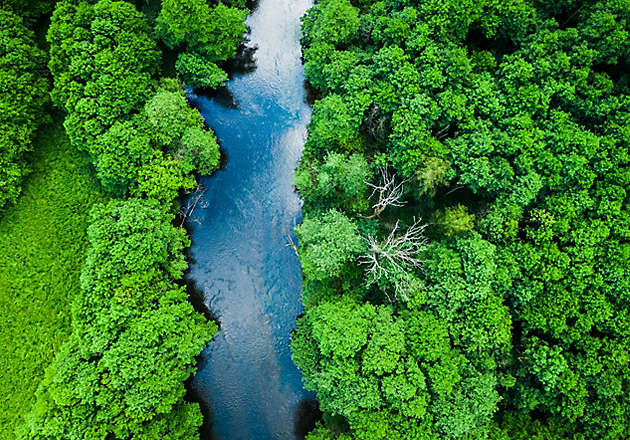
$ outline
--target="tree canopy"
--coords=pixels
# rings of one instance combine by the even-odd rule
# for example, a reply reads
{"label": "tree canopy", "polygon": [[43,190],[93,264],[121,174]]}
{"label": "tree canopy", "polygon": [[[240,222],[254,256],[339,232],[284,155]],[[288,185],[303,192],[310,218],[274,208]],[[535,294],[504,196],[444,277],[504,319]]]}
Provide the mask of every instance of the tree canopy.
{"label": "tree canopy", "polygon": [[57,4],[48,34],[51,50],[50,68],[56,81],[52,94],[55,102],[67,111],[65,126],[73,144],[89,153],[104,187],[117,196],[144,195],[170,202],[176,197],[180,188],[191,189],[195,185],[190,173],[196,171],[209,173],[217,167],[219,155],[218,145],[212,133],[204,130],[203,119],[197,110],[189,108],[183,90],[175,80],[164,78],[158,83],[157,74],[160,54],[145,16],[128,3],[108,0],[102,0],[94,4],[66,0]]}
{"label": "tree canopy", "polygon": [[[137,10],[132,3],[113,0],[62,0],[56,4],[47,37],[50,44],[49,66],[54,82],[52,101],[66,111],[64,127],[74,147],[88,153],[101,185],[113,196],[112,202],[94,206],[88,229],[89,249],[81,277],[81,288],[72,307],[72,331],[39,386],[33,408],[17,435],[22,439],[194,439],[203,420],[198,404],[186,402],[184,383],[195,370],[196,358],[215,335],[218,326],[193,310],[185,288],[179,283],[187,266],[182,250],[190,244],[184,228],[174,226],[179,193],[196,187],[195,173],[210,174],[219,164],[219,147],[213,132],[207,129],[199,112],[189,107],[183,87],[177,80],[159,77],[161,55],[147,16]],[[226,42],[215,34],[216,41]]]}
{"label": "tree canopy", "polygon": [[48,100],[48,83],[45,71],[45,53],[36,46],[34,33],[24,25],[22,17],[16,14],[4,5],[0,10],[0,210],[8,204],[16,201],[21,191],[21,184],[24,177],[29,171],[24,154],[32,149],[32,138],[39,125],[46,120],[44,106]]}
{"label": "tree canopy", "polygon": [[227,74],[217,64],[234,56],[243,39],[246,28],[244,21],[249,12],[240,5],[230,6],[222,1],[212,7],[206,0],[162,0],[161,10],[157,19],[157,31],[161,38],[168,47],[181,49],[176,64],[176,68],[182,79],[186,84],[195,87],[215,88],[224,84],[227,79]]}
{"label": "tree canopy", "polygon": [[216,324],[206,322],[202,316],[195,313],[183,289],[170,283],[170,279],[180,277],[186,265],[181,252],[186,240],[184,230],[171,226],[172,215],[164,212],[156,200],[131,199],[121,201],[113,201],[106,205],[96,205],[92,211],[92,222],[88,229],[90,247],[81,278],[82,290],[73,307],[72,335],[62,347],[37,392],[37,403],[27,421],[23,438],[36,439],[80,438],[142,438],[151,432],[163,430],[162,424],[182,424],[176,431],[164,432],[164,439],[188,438],[201,423],[196,405],[182,402],[185,391],[183,383],[194,370],[195,358],[209,342],[217,330]]}
{"label": "tree canopy", "polygon": [[[318,92],[306,147],[295,182],[305,200],[305,220],[300,235],[307,310],[293,339],[293,353],[309,388],[317,391],[325,413],[324,422],[309,438],[379,439],[392,438],[571,438],[620,439],[628,437],[630,379],[625,368],[630,350],[628,327],[630,276],[628,186],[630,182],[628,44],[630,6],[626,3],[606,0],[583,2],[442,2],[320,0],[303,19],[305,75]],[[349,242],[329,233],[321,238],[309,225],[322,224],[333,207],[370,245],[348,256],[343,271],[328,269],[326,280],[310,269],[310,243],[316,240],[331,263]],[[369,350],[372,340],[389,340],[380,350]],[[402,342],[393,338],[392,325],[404,329]],[[336,172],[330,172],[332,164],[353,160]],[[339,241],[324,251],[328,239]]]}

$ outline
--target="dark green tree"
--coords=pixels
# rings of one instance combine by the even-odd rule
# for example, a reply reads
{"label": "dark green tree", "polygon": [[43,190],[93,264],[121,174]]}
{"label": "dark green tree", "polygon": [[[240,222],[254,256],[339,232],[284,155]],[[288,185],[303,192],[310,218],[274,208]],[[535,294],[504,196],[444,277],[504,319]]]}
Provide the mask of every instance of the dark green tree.
{"label": "dark green tree", "polygon": [[[323,282],[314,282],[308,263],[304,269],[307,312],[294,338],[293,351],[307,381],[317,391],[328,414],[313,438],[334,438],[347,434],[355,438],[558,438],[623,439],[628,437],[628,337],[630,216],[627,187],[630,183],[628,58],[629,4],[612,0],[585,2],[361,1],[351,2],[321,0],[303,19],[305,75],[318,92],[305,151],[296,179],[308,212],[341,208],[364,236],[383,243],[397,224],[412,224],[419,216],[429,220],[428,245],[409,270],[386,270],[376,283],[358,275],[356,263]],[[358,308],[395,298],[392,317],[405,328],[405,346],[424,376],[425,415],[413,420],[393,401],[345,412],[322,378],[339,378],[336,386],[360,397],[349,377],[375,379],[355,366],[366,354],[361,351],[344,361],[325,362],[313,330],[321,316],[314,311],[324,303],[348,313],[345,305],[335,302],[339,295],[351,297]],[[393,206],[370,220],[359,210],[352,210],[353,196],[341,191],[336,181],[320,196],[319,181],[327,182],[327,157],[359,151],[371,169],[386,169],[405,180],[402,206]],[[395,383],[398,394],[407,395],[404,385],[415,373],[401,369]],[[402,287],[404,295],[391,295]],[[383,395],[383,384],[375,388]]]}

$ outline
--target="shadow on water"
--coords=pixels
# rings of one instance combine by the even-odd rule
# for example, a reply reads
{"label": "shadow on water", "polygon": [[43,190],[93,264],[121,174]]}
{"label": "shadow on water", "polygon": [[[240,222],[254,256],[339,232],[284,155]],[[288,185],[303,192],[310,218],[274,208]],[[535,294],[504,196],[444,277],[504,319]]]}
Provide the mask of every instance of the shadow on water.
{"label": "shadow on water", "polygon": [[198,89],[194,89],[196,94],[211,98],[217,103],[228,109],[232,109],[236,110],[239,106],[237,100],[228,87],[223,86],[212,90]]}
{"label": "shadow on water", "polygon": [[321,420],[322,416],[322,413],[319,407],[319,402],[313,398],[308,398],[306,399],[302,399],[299,404],[295,415],[294,426],[294,433],[299,439],[304,439],[309,432],[314,429],[317,422]]}
{"label": "shadow on water", "polygon": [[189,301],[197,313],[203,314],[208,321],[212,321],[216,323],[220,329],[221,324],[219,318],[212,310],[211,304],[206,306],[204,293],[195,280],[187,276],[184,280],[186,290],[189,296]]}
{"label": "shadow on water", "polygon": [[227,73],[230,79],[237,75],[255,72],[257,66],[255,58],[255,54],[258,48],[258,45],[248,46],[245,42],[239,49],[236,56],[225,62],[223,66],[222,66]]}
{"label": "shadow on water", "polygon": [[[200,436],[200,440],[218,440],[213,434],[212,423],[214,413],[210,405],[208,400],[203,398],[198,391],[192,384],[195,376],[191,376],[184,384],[186,391],[184,398],[185,402],[191,402],[198,403],[203,417],[203,421],[199,431]],[[213,312],[211,306],[205,304],[203,290],[198,287],[198,283],[192,277],[186,277],[178,282],[185,288],[189,298],[189,301],[195,311],[204,316],[206,320],[215,322],[220,330],[220,322],[217,316]],[[187,262],[191,265],[195,263],[194,258],[189,253],[187,248],[185,251]],[[202,354],[196,357],[195,362],[197,365],[202,360]],[[184,226],[188,231],[190,227],[186,221]]]}
{"label": "shadow on water", "polygon": [[[244,75],[255,71],[257,66],[255,56],[258,46],[247,46],[247,42],[239,48],[235,57],[223,63],[221,67],[228,73],[229,80],[237,76]],[[215,89],[202,88],[198,88],[194,90],[195,95],[203,96],[209,99],[213,99],[217,103],[229,109],[238,109],[239,104],[234,95],[226,85]]]}
{"label": "shadow on water", "polygon": [[212,420],[214,420],[214,413],[210,405],[191,384],[193,379],[192,377],[185,382],[186,394],[183,399],[187,402],[193,402],[198,403],[203,417],[203,421],[199,431],[199,440],[219,440],[213,433],[212,424]]}
{"label": "shadow on water", "polygon": [[[203,398],[198,389],[191,385],[195,377],[192,376],[184,383],[186,391],[184,398],[185,402],[191,402],[198,403],[203,417],[203,421],[199,431],[199,440],[218,440],[213,433],[212,424],[214,413],[208,400]],[[195,311],[204,316],[206,320],[215,322],[220,329],[221,324],[218,317],[212,310],[211,304],[206,305],[203,291],[198,285],[197,281],[190,277],[186,276],[181,282],[189,296],[189,301]],[[195,263],[194,258],[190,254],[187,248],[184,252],[189,266]],[[195,358],[195,363],[198,365],[202,358],[201,354]],[[190,232],[190,226],[188,222],[184,222],[184,227]],[[186,273],[190,272],[187,269]]]}
{"label": "shadow on water", "polygon": [[[221,326],[219,318],[213,311],[211,305],[206,303],[205,296],[202,288],[198,284],[197,280],[189,276],[191,267],[197,263],[197,262],[189,246],[183,251],[188,267],[185,271],[183,278],[175,281],[175,283],[183,287],[188,295],[189,302],[197,313],[202,314],[206,320],[215,322],[219,328]],[[175,224],[183,227],[186,231],[189,237],[192,233],[192,225],[189,218],[184,217],[181,209],[175,217]],[[189,202],[187,199],[191,195],[180,195],[180,204],[185,210]],[[186,383],[186,389],[191,393],[190,381],[192,378]]]}

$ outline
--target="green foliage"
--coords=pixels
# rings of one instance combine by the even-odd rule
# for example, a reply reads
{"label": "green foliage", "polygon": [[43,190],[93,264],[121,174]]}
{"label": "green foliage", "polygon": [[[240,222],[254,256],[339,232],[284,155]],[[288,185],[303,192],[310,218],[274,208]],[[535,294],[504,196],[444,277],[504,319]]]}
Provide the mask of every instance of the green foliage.
{"label": "green foliage", "polygon": [[15,13],[20,15],[29,19],[34,19],[42,15],[50,13],[54,9],[55,0],[6,0],[2,3],[6,6],[11,8]]}
{"label": "green foliage", "polygon": [[330,210],[320,217],[314,218],[307,217],[296,229],[300,244],[299,256],[305,276],[315,280],[323,280],[340,275],[345,264],[353,262],[357,254],[361,252],[365,246],[363,240],[358,234],[356,223],[341,213],[335,210]]}
{"label": "green foliage", "polygon": [[[425,296],[417,296],[404,307],[396,308],[359,303],[347,296],[312,306],[298,322],[297,330],[292,339],[293,359],[303,372],[306,388],[317,391],[323,410],[346,417],[354,437],[364,439],[412,438],[423,438],[460,438],[467,435],[474,438],[483,438],[489,431],[499,398],[497,391],[499,376],[495,370],[497,361],[505,361],[510,348],[509,316],[499,297],[491,290],[493,267],[488,267],[482,276],[476,273],[481,259],[493,259],[492,248],[477,237],[461,238],[453,249],[438,245],[427,251],[426,278],[424,282]],[[459,286],[462,297],[449,299],[446,295],[453,286]]]}
{"label": "green foliage", "polygon": [[193,176],[183,174],[188,170],[184,168],[186,165],[178,160],[158,152],[138,171],[138,177],[137,186],[131,190],[131,195],[135,197],[146,197],[161,201],[168,204],[174,200],[179,194],[179,190],[190,191],[195,187],[195,180]]}
{"label": "green foliage", "polygon": [[446,208],[436,214],[436,223],[440,225],[444,229],[444,233],[448,236],[450,236],[472,230],[474,226],[474,215],[468,213],[468,209],[463,205],[459,204],[454,206]]}
{"label": "green foliage", "polygon": [[0,8],[0,210],[10,203],[15,203],[21,191],[21,183],[28,170],[24,155],[32,149],[32,139],[39,124],[46,119],[43,108],[48,99],[47,93],[48,83],[45,74],[45,62],[44,53],[36,46],[34,33],[24,26],[21,17],[6,9]]}
{"label": "green foliage", "polygon": [[336,153],[328,153],[323,163],[309,163],[303,160],[294,178],[294,182],[301,195],[311,207],[331,207],[360,212],[365,211],[369,206],[367,199],[368,188],[364,182],[371,180],[372,173],[364,156],[358,153],[347,155]]}
{"label": "green foliage", "polygon": [[309,127],[309,136],[306,144],[310,147],[319,149],[323,151],[334,151],[343,152],[361,149],[361,142],[359,137],[360,117],[360,109],[353,111],[340,95],[331,94],[321,100],[316,102],[313,109],[313,117]]}
{"label": "green foliage", "polygon": [[178,142],[185,130],[189,127],[203,128],[203,119],[197,110],[190,108],[187,103],[184,93],[180,90],[172,91],[163,86],[145,105],[145,109],[151,132],[155,139],[162,145],[171,150],[175,149]]}
{"label": "green foliage", "polygon": [[194,0],[190,1],[174,0],[162,0],[162,7],[157,22],[157,29],[162,39],[169,47],[173,48],[181,44],[194,41],[196,42],[207,29],[210,19],[211,8],[206,0]]}
{"label": "green foliage", "polygon": [[176,80],[156,81],[159,54],[146,18],[129,3],[107,0],[95,2],[63,0],[55,8],[48,36],[51,47],[50,67],[55,81],[53,100],[67,111],[65,126],[73,145],[88,152],[103,186],[119,199],[93,206],[87,231],[90,246],[81,276],[81,287],[72,306],[72,333],[62,346],[37,390],[32,410],[18,432],[18,439],[118,439],[194,439],[202,420],[198,405],[184,402],[185,382],[195,370],[195,359],[216,333],[218,327],[195,312],[188,301],[186,290],[177,284],[187,266],[182,251],[189,243],[185,230],[174,226],[174,200],[180,191],[195,186],[194,172],[211,172],[218,164],[219,148],[213,134],[205,130],[199,112],[188,107],[184,92]]}
{"label": "green foliage", "polygon": [[[163,271],[172,278],[180,278],[187,265],[181,252],[186,244],[185,230],[173,228],[170,224],[173,215],[160,209],[160,203],[151,199],[146,200],[131,198],[123,202],[113,202],[107,205],[96,205],[91,214],[92,221],[88,229],[88,235],[91,245],[81,277],[82,289],[88,293],[100,296],[113,289],[127,273]],[[90,300],[95,297],[90,294]]]}
{"label": "green foliage", "polygon": [[356,36],[359,26],[359,18],[357,8],[353,7],[349,0],[321,0],[316,6],[310,9],[303,19],[303,42],[308,45],[314,41],[339,45],[347,43]]}
{"label": "green foliage", "polygon": [[[48,38],[51,44],[51,59],[49,64],[55,80],[55,87],[52,93],[54,100],[68,111],[64,126],[76,147],[89,151],[103,186],[115,196],[150,196],[168,203],[176,197],[180,188],[189,189],[195,185],[190,174],[195,171],[210,173],[218,164],[218,146],[212,140],[214,135],[197,133],[193,140],[189,137],[189,144],[182,144],[181,138],[188,129],[203,129],[203,119],[198,111],[189,107],[184,93],[177,81],[163,78],[157,88],[153,77],[157,70],[158,51],[145,18],[131,4],[102,0],[94,5],[83,2],[61,1],[54,12]],[[91,47],[86,54],[85,46]]]}
{"label": "green foliage", "polygon": [[86,150],[94,157],[101,153],[96,148],[96,138],[103,133],[116,122],[122,122],[138,111],[154,91],[152,77],[157,71],[159,53],[145,17],[130,3],[108,0],[102,0],[93,5],[84,1],[76,2],[66,0],[58,3],[53,14],[47,38],[51,46],[49,66],[54,78],[54,88],[51,95],[55,103],[65,109],[68,115],[64,124],[72,143],[79,148]]}
{"label": "green foliage", "polygon": [[209,174],[218,167],[220,158],[219,147],[216,138],[212,132],[195,127],[190,127],[185,130],[182,137],[180,148],[176,151],[176,156],[180,157],[184,166],[192,170],[196,170],[201,174]]}
{"label": "green foliage", "polygon": [[[309,387],[316,390],[328,415],[343,415],[349,435],[358,439],[402,438],[555,438],[628,439],[630,380],[627,371],[630,274],[628,186],[630,182],[628,44],[630,6],[625,2],[604,0],[590,2],[442,1],[319,1],[303,19],[305,75],[318,91],[304,156],[294,182],[304,197],[306,213],[340,209],[357,222],[360,233],[378,244],[388,237],[397,221],[408,224],[420,216],[433,220],[427,232],[432,241],[419,258],[421,269],[387,263],[382,252],[375,258],[383,263],[378,284],[359,274],[360,265],[348,266],[323,282],[316,282],[307,258],[304,269],[307,312],[294,338],[293,349]],[[324,317],[316,312],[324,303],[352,316],[338,296],[376,307],[390,298],[407,298],[406,302],[392,304],[394,321],[405,328],[405,348],[423,374],[425,386],[417,414],[409,401],[388,400],[384,394],[389,388],[406,397],[412,373],[401,356],[394,373],[376,387],[380,372],[358,369],[368,350],[342,360],[321,349],[316,327],[340,319],[331,311]],[[388,167],[405,181],[399,201],[377,218],[366,217],[354,198],[365,190],[346,192],[346,172],[339,170],[330,178],[330,162],[358,150],[369,168]],[[338,396],[362,398],[360,391],[372,385],[382,403],[344,401]],[[314,431],[313,438],[335,438],[339,427],[327,426]],[[337,333],[339,348],[356,335]],[[302,230],[302,242],[316,241]],[[365,255],[352,261],[366,263]]]}
{"label": "green foliage", "polygon": [[228,74],[224,71],[213,62],[209,61],[202,56],[194,52],[183,52],[178,56],[175,67],[185,84],[194,87],[201,87],[213,89],[224,85],[228,78]]}
{"label": "green foliage", "polygon": [[181,401],[185,393],[183,382],[194,370],[195,358],[218,330],[216,324],[207,322],[194,312],[183,289],[171,283],[170,279],[181,277],[187,265],[181,252],[187,241],[185,231],[172,226],[173,215],[165,212],[156,200],[131,199],[95,206],[91,214],[92,222],[88,229],[90,246],[81,277],[81,292],[73,306],[72,335],[59,352],[37,392],[37,401],[22,433],[23,438],[38,439],[111,437],[125,439],[162,429],[152,424],[172,424],[175,420],[165,421],[163,416],[176,408],[167,418],[175,418],[185,432],[189,432],[201,422],[196,410],[183,410]]}
{"label": "green foliage", "polygon": [[89,212],[92,205],[105,200],[96,180],[90,176],[88,162],[69,143],[58,120],[57,125],[43,127],[34,140],[34,152],[28,159],[33,172],[25,179],[23,192],[15,206],[7,208],[0,220],[0,268],[0,309],[3,319],[0,335],[1,346],[0,363],[3,373],[0,377],[0,383],[5,393],[0,409],[0,437],[9,440],[14,438],[14,431],[30,408],[37,385],[44,375],[44,370],[53,360],[56,352],[70,334],[70,306],[80,288],[80,272],[88,247],[86,231],[89,220]]}
{"label": "green foliage", "polygon": [[502,415],[500,423],[500,429],[498,428],[492,433],[490,438],[493,440],[537,440],[560,439],[577,439],[584,438],[573,434],[569,426],[563,425],[556,419],[551,418],[546,422],[534,419],[526,414],[511,412],[507,412]]}
{"label": "green foliage", "polygon": [[175,67],[185,83],[194,87],[205,87],[214,88],[224,83],[228,75],[220,69],[216,63],[226,60],[234,56],[243,39],[243,35],[246,31],[244,20],[248,14],[247,10],[229,6],[220,1],[216,6],[211,7],[206,0],[163,0],[161,10],[157,20],[157,33],[169,48],[183,48],[183,52],[179,56]]}
{"label": "green foliage", "polygon": [[128,190],[138,179],[139,169],[148,162],[154,153],[150,135],[141,128],[142,121],[140,117],[136,117],[131,120],[115,122],[107,131],[97,138],[95,148],[99,152],[95,158],[94,163],[99,178],[106,189],[116,195],[125,195]]}

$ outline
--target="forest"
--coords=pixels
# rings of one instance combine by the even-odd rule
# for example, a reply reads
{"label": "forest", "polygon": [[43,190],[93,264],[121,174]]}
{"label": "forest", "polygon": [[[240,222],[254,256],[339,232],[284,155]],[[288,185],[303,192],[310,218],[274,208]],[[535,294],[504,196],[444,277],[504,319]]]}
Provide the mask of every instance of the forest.
{"label": "forest", "polygon": [[[34,294],[48,295],[47,277],[42,277],[39,289],[25,283],[46,269],[3,262],[2,278],[10,278],[9,263],[23,278],[28,295],[11,297],[11,290],[2,293],[9,320],[21,319],[20,302],[34,299],[43,302],[31,312],[46,315],[54,307],[61,321],[40,319],[33,327],[33,317],[3,327],[3,336],[10,348],[1,361],[15,377],[6,377],[12,395],[1,405],[3,438],[36,439],[194,439],[202,418],[198,404],[185,401],[184,382],[195,369],[195,359],[216,333],[218,327],[193,309],[180,279],[187,265],[182,251],[189,242],[185,229],[176,226],[179,194],[195,189],[197,175],[211,173],[219,164],[218,142],[197,110],[189,108],[182,85],[219,85],[228,78],[216,64],[233,56],[242,39],[247,10],[226,4],[213,7],[204,1],[164,0],[155,16],[130,2],[110,0],[64,0],[56,2],[10,2],[1,9],[3,106],[1,202],[3,207],[18,200],[24,175],[29,171],[26,153],[34,148],[34,137],[38,124],[61,120],[50,104],[61,110],[67,140],[54,130],[50,155],[67,141],[73,148],[61,148],[68,161],[90,162],[90,181],[66,164],[54,172],[65,172],[52,190],[73,199],[84,228],[73,228],[77,213],[74,209],[62,211],[53,227],[59,236],[58,253],[73,245],[84,256],[80,262],[73,253],[65,253],[55,276],[73,278],[73,283],[60,282],[52,298],[40,299]],[[180,80],[163,76],[162,53],[168,49],[179,53],[176,64]],[[45,13],[51,13],[49,30],[43,35],[33,34]],[[23,331],[29,344],[20,346],[12,340]],[[19,223],[9,242],[20,237]],[[9,219],[4,229],[11,231],[15,219]],[[33,230],[47,240],[49,231]],[[36,248],[29,259],[41,258]],[[57,340],[59,331],[67,335],[62,342]],[[21,376],[23,390],[14,381]],[[71,243],[72,233],[79,243]]]}
{"label": "forest", "polygon": [[[305,440],[465,440],[630,439],[630,2],[626,0],[320,0],[301,18],[303,65],[313,113],[293,183],[304,203],[294,246],[303,272],[302,310],[291,338],[291,355],[307,390],[314,392],[322,415]],[[205,414],[187,390],[201,354],[217,334],[220,326],[193,305],[184,275],[190,264],[185,253],[191,242],[182,211],[185,197],[200,189],[199,179],[221,168],[220,141],[189,97],[190,90],[223,90],[231,77],[227,65],[243,47],[248,28],[244,22],[257,4],[239,0],[5,0],[0,5],[0,257],[1,368],[0,437],[10,440],[115,440],[199,439]]]}
{"label": "forest", "polygon": [[629,410],[630,289],[629,132],[630,4],[617,1],[505,1],[321,0],[303,19],[303,40],[306,76],[317,94],[307,145],[294,183],[305,200],[305,219],[298,228],[306,310],[293,337],[292,350],[308,389],[316,391],[324,414],[323,422],[308,439],[622,439],[630,437]]}

